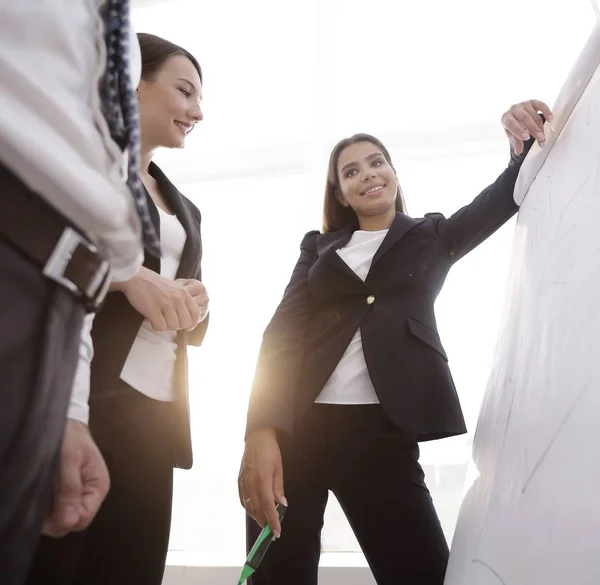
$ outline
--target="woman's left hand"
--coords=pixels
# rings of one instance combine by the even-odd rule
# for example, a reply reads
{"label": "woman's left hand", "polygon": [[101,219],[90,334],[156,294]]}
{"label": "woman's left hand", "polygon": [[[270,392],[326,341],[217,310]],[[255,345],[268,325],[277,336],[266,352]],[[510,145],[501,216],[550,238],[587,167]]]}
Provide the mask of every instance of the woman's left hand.
{"label": "woman's left hand", "polygon": [[543,123],[539,115],[540,111],[548,121],[552,121],[552,114],[549,108],[544,102],[537,100],[529,100],[514,105],[503,115],[501,120],[504,130],[508,137],[512,147],[516,155],[520,155],[523,151],[524,147],[524,143],[532,137],[537,140],[542,148],[545,143],[545,137]]}

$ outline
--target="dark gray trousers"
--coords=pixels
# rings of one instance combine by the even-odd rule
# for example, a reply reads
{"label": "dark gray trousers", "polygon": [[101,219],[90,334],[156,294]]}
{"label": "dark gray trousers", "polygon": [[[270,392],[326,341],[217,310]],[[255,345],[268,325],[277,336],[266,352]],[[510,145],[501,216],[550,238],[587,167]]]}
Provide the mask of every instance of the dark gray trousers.
{"label": "dark gray trousers", "polygon": [[[55,480],[55,472],[77,360],[84,308],[66,289],[43,276],[40,269],[24,257],[10,244],[0,239],[0,584],[5,585],[21,585],[25,579],[37,545],[44,516],[49,507]],[[18,197],[25,186],[3,181],[0,185],[0,196]]]}

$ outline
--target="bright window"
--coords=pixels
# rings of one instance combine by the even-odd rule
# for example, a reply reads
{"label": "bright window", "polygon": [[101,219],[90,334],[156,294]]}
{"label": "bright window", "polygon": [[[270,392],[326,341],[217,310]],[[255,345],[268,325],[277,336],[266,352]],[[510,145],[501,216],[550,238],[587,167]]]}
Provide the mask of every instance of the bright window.
{"label": "bright window", "polygon": [[[244,554],[244,517],[237,498],[236,479],[242,451],[247,401],[262,332],[277,305],[299,252],[299,242],[306,231],[319,227],[326,166],[330,148],[338,139],[361,130],[379,136],[391,151],[412,216],[435,210],[449,214],[468,202],[503,170],[509,152],[498,119],[512,103],[536,96],[551,104],[594,23],[593,4],[586,0],[467,0],[418,2],[338,0],[307,0],[296,2],[275,0],[165,1],[138,2],[134,17],[137,31],[157,33],[195,53],[204,70],[204,120],[193,133],[184,151],[158,153],[156,161],[203,212],[204,277],[211,299],[211,323],[204,348],[190,351],[191,400],[195,462],[193,471],[177,472],[171,549]],[[436,306],[439,326],[470,429],[470,435],[422,445],[422,463],[449,541],[452,537],[479,407],[491,364],[500,323],[513,226],[512,222],[455,267]],[[358,545],[332,497],[322,542],[326,551],[359,551]]]}

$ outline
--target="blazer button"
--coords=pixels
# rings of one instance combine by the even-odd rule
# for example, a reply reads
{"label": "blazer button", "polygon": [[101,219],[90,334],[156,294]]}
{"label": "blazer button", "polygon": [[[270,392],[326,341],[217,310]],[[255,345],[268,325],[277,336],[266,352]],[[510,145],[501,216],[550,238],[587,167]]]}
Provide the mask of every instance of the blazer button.
{"label": "blazer button", "polygon": [[375,302],[375,297],[373,295],[369,295],[366,300],[367,304],[371,305],[372,304]]}

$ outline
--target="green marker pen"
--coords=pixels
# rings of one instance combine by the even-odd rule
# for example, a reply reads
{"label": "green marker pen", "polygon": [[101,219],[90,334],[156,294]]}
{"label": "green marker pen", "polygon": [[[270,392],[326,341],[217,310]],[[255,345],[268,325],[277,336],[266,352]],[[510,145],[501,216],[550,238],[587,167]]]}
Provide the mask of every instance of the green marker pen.
{"label": "green marker pen", "polygon": [[[272,541],[272,531],[268,523],[263,529],[252,548],[245,562],[238,585],[242,585],[257,569]],[[278,504],[276,508],[279,517],[279,521],[282,522],[284,516],[287,508],[282,504]]]}

